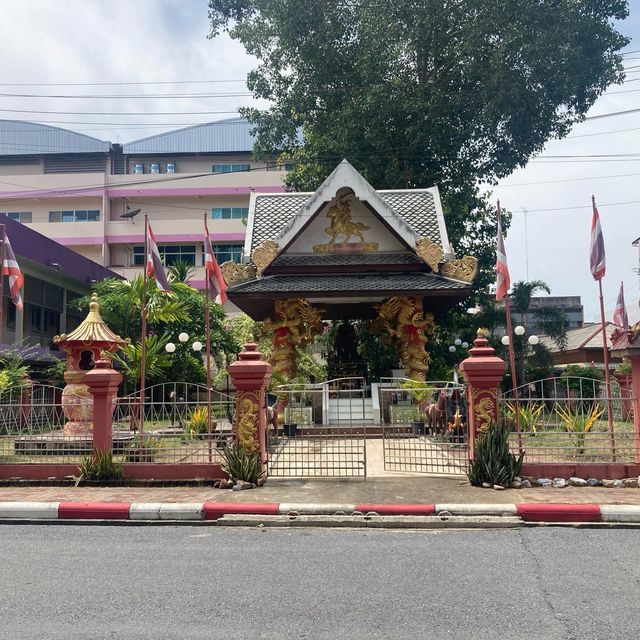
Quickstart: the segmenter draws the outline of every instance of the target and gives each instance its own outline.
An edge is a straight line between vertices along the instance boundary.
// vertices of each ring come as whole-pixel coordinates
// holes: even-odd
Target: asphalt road
[[[126,639],[290,639],[431,638],[604,640],[637,636],[640,623],[638,592],[640,573],[640,531],[555,528],[473,531],[425,531],[305,529],[252,529],[180,526],[151,527],[0,525],[0,638],[10,640],[35,639],[121,638]]]

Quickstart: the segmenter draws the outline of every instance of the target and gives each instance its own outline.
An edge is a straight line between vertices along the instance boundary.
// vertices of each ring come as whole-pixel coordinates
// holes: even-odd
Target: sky
[[[0,50],[3,62],[0,89],[0,118],[36,121],[81,132],[113,142],[125,142],[183,126],[232,117],[240,105],[266,106],[247,95],[245,74],[258,63],[226,35],[208,40],[207,0],[22,0],[3,3],[0,25]],[[640,319],[640,297],[639,253],[632,243],[640,234],[640,0],[630,0],[631,16],[617,27],[631,39],[624,62],[629,74],[624,85],[611,87],[592,107],[585,122],[576,126],[567,139],[550,142],[541,154],[493,188],[492,196],[514,215],[505,243],[512,281],[541,279],[551,287],[552,295],[581,295],[587,322],[599,319],[597,285],[589,272],[589,238],[591,218],[591,195],[595,196],[605,240],[607,271],[603,284],[606,314],[610,320],[622,280],[631,321]],[[606,114],[635,109],[639,112],[613,116]],[[84,96],[80,98],[55,97],[71,94]]]

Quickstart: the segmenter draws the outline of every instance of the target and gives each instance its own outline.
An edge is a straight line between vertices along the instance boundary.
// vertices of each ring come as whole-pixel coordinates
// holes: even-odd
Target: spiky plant
[[[230,478],[256,484],[262,474],[259,452],[251,453],[247,452],[244,447],[236,445],[232,445],[224,448],[221,452],[223,460],[222,469]]]
[[[521,452],[518,457],[510,452],[508,440],[510,431],[508,427],[491,422],[485,433],[477,437],[475,444],[475,457],[469,464],[468,475],[470,483],[475,486],[481,486],[484,482],[493,485],[500,485],[508,487],[515,477],[520,474],[525,453]]]

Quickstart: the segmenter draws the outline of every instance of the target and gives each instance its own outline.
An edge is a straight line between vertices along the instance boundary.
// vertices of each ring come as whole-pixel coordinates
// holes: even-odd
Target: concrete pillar
[[[267,422],[265,396],[267,386],[271,377],[272,365],[262,359],[262,355],[257,349],[257,344],[252,341],[246,343],[237,361],[228,366],[228,372],[236,389],[236,419],[233,426],[236,443],[249,452],[259,452],[262,469],[266,468],[267,459],[266,436],[266,428]]]
[[[636,353],[630,356],[632,369],[631,378],[631,384],[632,406],[636,447],[636,462],[640,462],[640,353]]]
[[[506,367],[506,363],[496,355],[495,350],[490,345],[483,330],[478,330],[478,338],[474,341],[474,345],[469,351],[469,356],[460,365],[460,370],[463,374],[467,385],[467,404],[468,408],[467,417],[469,440],[469,449],[470,459],[473,459],[476,435],[483,433],[491,421],[498,422],[498,404],[499,386],[503,378]]]
[[[631,416],[631,375],[616,371],[614,374],[616,380],[619,384],[620,388],[621,402],[621,408],[622,420],[628,420]]]
[[[98,359],[95,364],[95,368],[85,374],[83,381],[87,386],[93,398],[93,441],[94,457],[97,452],[108,453],[112,451],[113,436],[112,431],[112,424],[114,405],[114,400],[117,394],[118,387],[122,380],[122,375],[111,367],[111,361],[107,359]]]

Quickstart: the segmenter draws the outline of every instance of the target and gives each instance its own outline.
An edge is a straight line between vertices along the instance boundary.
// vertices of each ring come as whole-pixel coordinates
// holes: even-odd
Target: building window
[[[178,262],[184,262],[192,266],[196,265],[196,249],[195,245],[164,245],[160,244],[158,248],[162,261],[165,266],[170,266]],[[133,252],[134,266],[142,266],[144,263],[144,245],[134,246]]]
[[[212,246],[215,257],[218,264],[222,264],[228,261],[233,261],[237,263],[241,262],[243,250],[243,245],[239,244],[218,244]]]
[[[49,211],[49,222],[80,222],[87,221],[94,222],[100,220],[100,210],[67,210],[63,211]]]
[[[269,161],[267,164],[267,171],[292,171],[294,167],[294,163],[282,163],[273,161]]]
[[[251,171],[251,165],[247,163],[242,163],[240,164],[216,164],[212,165],[212,172],[215,173],[248,172]]]
[[[5,215],[10,219],[15,220],[22,223],[32,223],[32,212],[27,212],[9,211],[7,212],[0,212]]]
[[[249,210],[248,207],[229,207],[225,208],[212,208],[212,217],[214,220],[227,219],[247,219]]]

